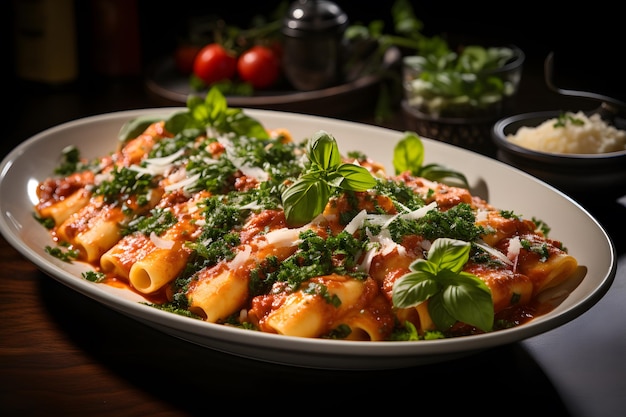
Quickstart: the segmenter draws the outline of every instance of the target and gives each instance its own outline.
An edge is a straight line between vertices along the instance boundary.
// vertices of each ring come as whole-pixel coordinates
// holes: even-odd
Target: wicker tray
[[[491,132],[494,125],[498,118],[436,118],[423,113],[411,107],[405,99],[402,103],[402,110],[407,126],[421,136],[437,140],[492,156],[495,155],[496,149],[491,137]]]

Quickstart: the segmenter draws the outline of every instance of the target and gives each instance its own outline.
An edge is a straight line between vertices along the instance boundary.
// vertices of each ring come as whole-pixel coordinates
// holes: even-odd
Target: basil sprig
[[[376,180],[366,168],[352,163],[342,163],[342,158],[335,138],[327,132],[320,130],[313,135],[306,150],[310,163],[301,176],[292,184],[282,192],[282,201],[287,223],[292,226],[301,226],[309,222],[323,211],[329,200],[332,191],[336,188],[351,191],[365,191],[372,188],[376,185]]]
[[[212,86],[204,99],[198,96],[190,95],[187,100],[187,109],[171,115],[165,122],[165,126],[168,131],[177,134],[188,130],[191,137],[210,129],[217,132],[227,133],[232,132],[240,136],[246,136],[261,139],[267,139],[269,135],[262,123],[245,113],[242,108],[229,107],[226,98],[218,88]]]
[[[484,331],[491,331],[494,321],[494,310],[491,292],[484,282],[474,275],[463,271],[463,267],[468,260],[471,244],[460,240],[445,238],[439,238],[434,241],[428,252],[427,259],[418,259],[410,265],[411,272],[399,278],[394,284],[392,292],[392,299],[394,306],[401,308],[413,307],[427,300],[429,313],[438,330],[443,331],[448,329],[458,321],[474,326]]]

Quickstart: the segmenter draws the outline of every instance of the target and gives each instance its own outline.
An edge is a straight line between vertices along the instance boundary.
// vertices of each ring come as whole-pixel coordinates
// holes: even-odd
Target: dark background
[[[13,0],[0,2],[0,39],[4,64],[2,91],[5,105],[1,156],[27,138],[49,127],[81,117],[113,111],[161,106],[166,105],[147,90],[146,76],[154,65],[171,56],[179,41],[188,34],[189,22],[203,16],[219,16],[232,25],[247,28],[255,15],[269,16],[281,4],[280,0],[258,1],[125,0]],[[536,1],[489,3],[429,1],[425,2],[412,0],[415,16],[424,23],[422,33],[427,36],[441,35],[453,43],[492,45],[516,44],[526,53],[516,112],[555,110],[589,110],[597,108],[597,102],[589,100],[575,101],[558,96],[546,87],[543,77],[544,60],[550,52],[554,52],[554,82],[561,88],[596,92],[626,101],[626,82],[624,78],[624,22],[617,10],[598,3],[553,5]],[[59,4],[64,1],[70,1],[73,5],[78,67],[78,75],[69,82],[53,84],[23,79],[16,70],[15,13],[18,4]],[[391,1],[372,2],[340,0],[336,3],[346,12],[351,23],[368,23],[376,19],[385,21],[384,33],[392,33]],[[400,125],[392,121],[387,126],[399,129],[404,128],[400,119]],[[371,118],[355,117],[357,121],[370,122]]]
[[[561,5],[536,1],[500,2],[475,2],[412,1],[416,16],[424,23],[423,33],[430,36],[440,35],[467,43],[475,42],[500,44],[515,43],[527,53],[527,71],[542,71],[543,60],[551,50],[555,53],[555,75],[564,88],[585,89],[624,98],[626,87],[624,79],[624,22],[620,12],[604,3],[586,2],[581,5],[568,2]],[[92,11],[96,3],[107,3],[130,11],[137,8],[136,28],[126,27],[129,33],[138,29],[140,64],[142,70],[156,60],[171,53],[178,39],[185,34],[190,18],[212,14],[223,17],[228,23],[245,27],[256,14],[269,15],[281,1],[203,1],[177,0],[173,1],[127,0],[75,0],[78,52],[80,63],[79,81],[93,81],[93,77],[101,72],[94,64],[94,56],[102,53],[94,39],[94,17]],[[390,11],[391,1],[364,2],[343,0],[336,2],[347,14],[352,23],[383,19],[389,32],[393,30]],[[2,3],[2,34],[5,62],[11,80],[19,83],[8,83],[9,88],[21,87],[13,63],[14,52],[13,31],[13,9],[15,1],[39,1],[35,0],[14,0]]]

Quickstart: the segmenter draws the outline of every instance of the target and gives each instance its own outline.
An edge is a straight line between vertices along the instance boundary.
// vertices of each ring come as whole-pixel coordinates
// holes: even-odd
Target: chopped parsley
[[[55,247],[49,246],[49,245],[45,247],[45,251],[52,256],[65,262],[71,263],[72,261],[77,259],[79,255],[79,251],[70,247],[66,243],[62,243]]]
[[[128,205],[128,200],[134,200],[139,207],[144,206],[149,202],[150,198],[149,193],[156,186],[154,177],[148,174],[141,174],[127,167],[116,168],[112,172],[111,178],[103,181],[94,189],[94,195],[102,196],[107,204],[118,205],[122,207],[124,211],[128,211],[132,212],[133,208]]]
[[[438,238],[445,237],[470,242],[477,240],[480,236],[486,232],[485,228],[475,224],[475,215],[470,205],[466,203],[460,203],[445,211],[431,210],[423,217],[416,222],[416,226],[414,233],[432,241]]]
[[[81,274],[83,278],[87,280],[88,281],[96,283],[102,282],[105,278],[105,274],[101,272],[95,271],[88,271]]]
[[[130,221],[122,231],[122,235],[127,235],[135,232],[139,232],[145,235],[149,235],[154,232],[158,237],[160,235],[177,223],[177,219],[169,209],[157,207],[149,211],[148,215],[137,217]]]
[[[365,242],[358,239],[346,232],[341,232],[337,235],[325,238],[320,236],[311,229],[300,233],[301,242],[295,253],[280,263],[274,262],[264,265],[253,274],[258,280],[253,279],[251,285],[253,292],[257,289],[270,287],[273,282],[286,282],[291,290],[297,290],[306,281],[311,278],[336,273],[340,275],[347,275],[357,278],[362,278],[366,276],[361,272],[356,271],[357,258],[365,246]]]

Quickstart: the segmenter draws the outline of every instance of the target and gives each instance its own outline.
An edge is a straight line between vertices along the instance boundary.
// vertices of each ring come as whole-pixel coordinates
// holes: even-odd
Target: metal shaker
[[[283,71],[287,79],[295,89],[303,91],[317,90],[335,85],[340,82],[341,43],[344,32],[348,24],[348,18],[338,5],[331,1],[319,0],[296,0],[290,6],[283,20],[282,32],[284,40],[283,47]]]

